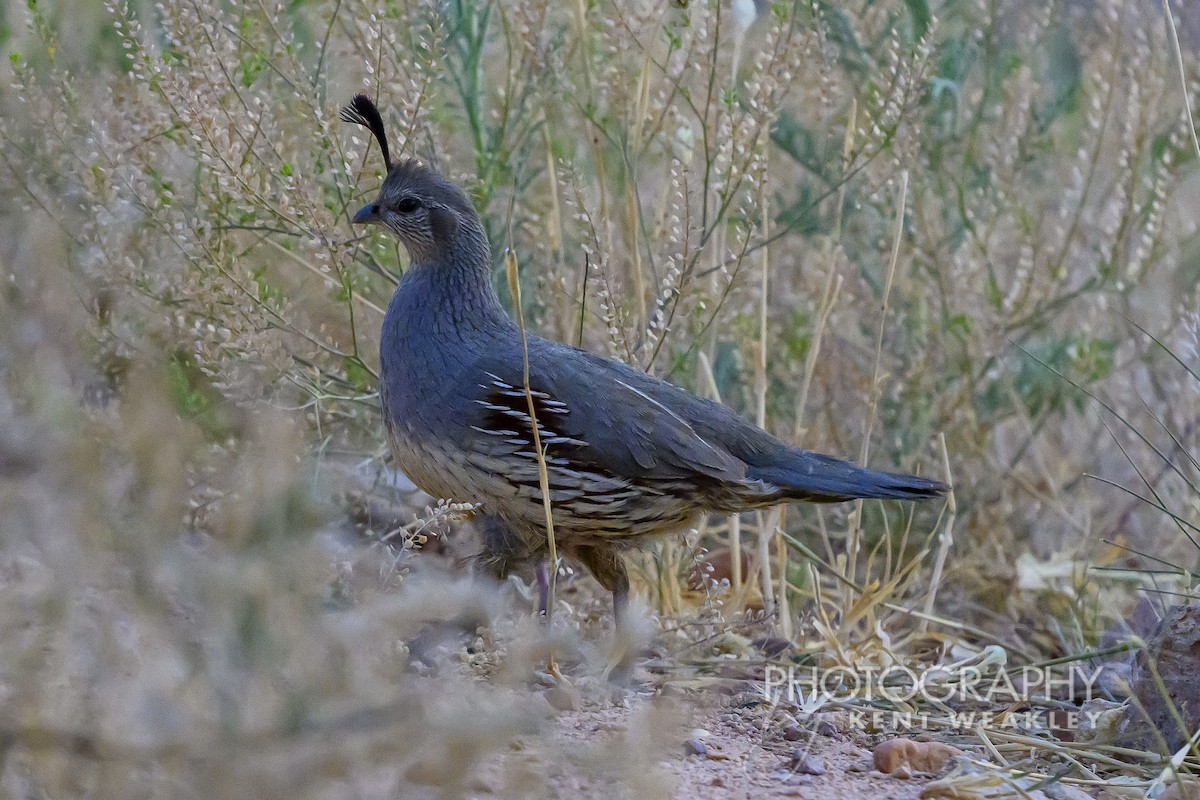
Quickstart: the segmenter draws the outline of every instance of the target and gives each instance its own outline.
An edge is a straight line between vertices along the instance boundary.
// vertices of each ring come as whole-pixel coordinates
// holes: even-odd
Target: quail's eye
[[[421,201],[411,197],[406,197],[399,201],[396,207],[399,212],[407,214],[407,213],[411,213],[421,208]]]

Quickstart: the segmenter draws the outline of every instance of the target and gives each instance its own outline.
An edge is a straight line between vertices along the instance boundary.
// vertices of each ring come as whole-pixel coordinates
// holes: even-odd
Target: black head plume
[[[391,161],[384,123],[378,110],[370,98],[363,94],[357,94],[350,103],[343,107],[340,112],[340,119],[346,122],[361,125],[369,129],[378,142],[383,156],[386,168],[390,172],[393,165]]]

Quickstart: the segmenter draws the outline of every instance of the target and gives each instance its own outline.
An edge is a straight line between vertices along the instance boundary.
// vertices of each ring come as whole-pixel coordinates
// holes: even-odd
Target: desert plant
[[[977,645],[991,637],[1033,661],[1093,644],[1110,611],[1083,585],[1061,606],[1021,586],[1018,555],[1092,559],[1112,502],[1081,476],[1124,461],[1084,387],[1131,420],[1145,400],[1187,453],[1195,387],[1127,328],[1126,316],[1161,339],[1196,309],[1193,127],[1185,114],[1200,78],[1185,39],[1176,59],[1156,14],[1124,3],[879,2],[665,3],[520,0],[323,0],[245,4],[189,2],[31,5],[4,17],[11,78],[0,90],[0,248],[6,268],[0,353],[0,442],[6,642],[1,668],[13,724],[2,732],[30,785],[133,792],[133,770],[106,771],[107,754],[73,784],[72,741],[143,767],[153,788],[194,777],[232,797],[246,775],[282,795],[301,785],[269,759],[222,779],[223,758],[252,740],[267,748],[315,730],[360,730],[358,711],[420,695],[392,660],[420,615],[396,602],[397,582],[425,525],[462,510],[413,496],[388,469],[377,410],[377,329],[404,260],[392,240],[351,230],[348,217],[380,184],[383,166],[359,129],[339,123],[336,109],[358,90],[377,98],[395,132],[397,155],[427,160],[467,186],[490,232],[502,298],[504,247],[519,261],[528,327],[644,367],[728,403],[773,432],[803,446],[953,479],[954,516],[878,505],[789,510],[782,519],[708,520],[694,551],[737,545],[757,554],[780,630],[817,630],[813,643],[870,659],[942,638]],[[348,738],[321,766],[376,764],[378,738],[456,737],[473,760],[529,718],[504,704],[469,733],[441,725],[434,710]],[[691,614],[680,573],[693,567],[693,548],[673,548],[645,562],[665,611]],[[1122,546],[1156,552],[1161,538],[1153,508],[1121,506]],[[369,541],[337,538],[349,511],[383,502],[389,525]],[[717,599],[688,645],[699,648],[719,625],[760,623]],[[194,729],[202,741],[165,735],[151,717]],[[132,743],[108,736],[127,717],[141,719]],[[149,682],[143,694],[108,679],[115,672]],[[1187,531],[1193,509],[1162,502]],[[204,754],[177,772],[162,766],[180,754]],[[325,617],[327,607],[351,616],[355,633]]]

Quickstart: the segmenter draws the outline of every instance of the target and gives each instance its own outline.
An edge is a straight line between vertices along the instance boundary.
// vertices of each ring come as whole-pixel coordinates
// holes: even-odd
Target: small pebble
[[[784,729],[783,734],[783,740],[791,742],[799,741],[805,738],[805,730],[801,727],[797,725],[791,725]]]
[[[796,751],[793,755],[790,764],[791,769],[798,774],[823,776],[826,772],[822,760],[807,753]]]
[[[817,733],[822,736],[842,740],[845,738],[834,724],[834,723],[828,720],[820,720],[817,726]]]
[[[1174,782],[1168,785],[1165,791],[1160,796],[1160,800],[1195,800],[1200,797],[1200,783],[1193,781],[1186,781],[1182,782]]]
[[[762,704],[764,698],[760,692],[744,692],[734,696],[731,700],[731,706],[735,708],[752,708],[757,707]]]

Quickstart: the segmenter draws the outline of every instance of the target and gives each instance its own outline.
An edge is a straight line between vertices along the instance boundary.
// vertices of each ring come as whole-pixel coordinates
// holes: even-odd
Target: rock
[[[798,725],[791,725],[783,730],[782,738],[786,741],[792,742],[799,741],[806,738],[806,730]]]
[[[1077,716],[1078,720],[1078,727],[1075,732],[1075,741],[1095,746],[1100,745],[1111,745],[1115,740],[1117,729],[1125,707],[1123,704],[1098,698],[1085,701],[1079,709]]]
[[[1200,725],[1200,605],[1179,605],[1169,610],[1158,631],[1138,655],[1134,672],[1133,694],[1137,701],[1129,704],[1117,725],[1116,740],[1119,746],[1170,754],[1179,749]],[[1182,729],[1176,722],[1177,713],[1184,723]],[[1161,679],[1165,694],[1159,689],[1157,677]]]
[[[800,751],[796,751],[792,756],[788,767],[794,772],[805,775],[824,775],[826,771],[823,764],[822,760],[806,752]]]
[[[580,694],[571,687],[564,685],[549,687],[543,694],[548,703],[555,709],[559,711],[578,711],[581,706]]]
[[[839,729],[834,722],[828,719],[822,719],[818,722],[817,729],[817,733],[822,736],[843,741],[847,738]]]
[[[543,670],[536,670],[532,676],[532,680],[535,685],[549,688],[557,686],[560,682],[558,678]]]
[[[686,756],[707,756],[707,749],[704,744],[700,739],[695,738],[685,741],[683,748]]]
[[[1120,699],[1127,699],[1133,680],[1133,667],[1132,660],[1128,663],[1115,661],[1100,665],[1096,688],[1089,690],[1092,695],[1100,694]],[[1083,696],[1084,693],[1077,692],[1077,696]]]
[[[930,774],[940,772],[952,757],[963,754],[958,748],[939,742],[920,742],[904,738],[897,738],[879,744],[873,751],[873,761],[875,770],[898,777],[908,777],[917,772]],[[907,771],[907,775],[900,775],[901,770]]]
[[[743,708],[756,708],[764,703],[764,698],[761,692],[743,692],[730,699],[730,707],[738,709]]]
[[[1159,800],[1200,800],[1200,782],[1189,780],[1170,784],[1159,797]]]

